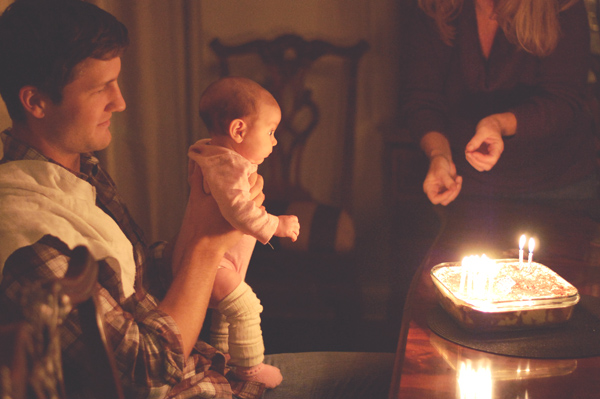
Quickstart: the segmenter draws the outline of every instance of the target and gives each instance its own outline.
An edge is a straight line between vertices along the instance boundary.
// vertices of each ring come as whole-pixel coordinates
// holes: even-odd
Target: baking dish
[[[536,262],[520,264],[518,259],[495,259],[485,272],[480,268],[465,268],[458,262],[441,263],[433,267],[430,273],[440,305],[462,328],[473,331],[498,331],[537,328],[556,325],[569,320],[580,297],[576,288],[546,266]],[[474,281],[470,291],[465,281]]]

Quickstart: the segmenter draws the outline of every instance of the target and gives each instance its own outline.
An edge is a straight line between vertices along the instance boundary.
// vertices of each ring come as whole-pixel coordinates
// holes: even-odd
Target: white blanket
[[[54,235],[67,244],[71,249],[79,245],[86,245],[95,259],[105,259],[114,270],[121,275],[124,293],[127,298],[134,292],[135,270],[132,245],[115,221],[95,204],[96,192],[94,187],[58,165],[43,161],[23,160],[9,162],[0,166],[0,276],[7,258],[17,249],[33,244],[46,234]],[[62,276],[66,271],[66,264],[63,270],[57,270],[57,276]]]

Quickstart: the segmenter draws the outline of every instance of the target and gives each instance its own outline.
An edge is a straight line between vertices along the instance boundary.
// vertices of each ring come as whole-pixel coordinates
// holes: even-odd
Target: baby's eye
[[[269,136],[270,136],[274,135],[274,131],[272,130],[270,131],[269,132]]]

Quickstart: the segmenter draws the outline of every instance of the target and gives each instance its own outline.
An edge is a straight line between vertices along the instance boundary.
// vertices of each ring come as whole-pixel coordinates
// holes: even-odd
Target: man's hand
[[[299,234],[300,226],[299,221],[297,216],[291,215],[283,215],[279,216],[279,223],[275,233],[276,237],[287,237],[291,238],[294,243],[296,241]]]
[[[495,114],[482,119],[477,125],[475,134],[465,148],[465,156],[467,161],[477,170],[481,172],[491,170],[498,161],[504,149],[504,145],[503,136],[505,129],[502,122],[501,114]]]
[[[214,199],[211,195],[204,192],[203,185],[203,177],[200,167],[194,162],[190,162],[190,166],[188,180],[190,184],[190,193],[178,240],[182,239],[186,240],[184,245],[194,245],[196,240],[210,239],[215,250],[219,251],[223,253],[233,246],[241,237],[241,233],[237,232],[223,217]]]
[[[211,238],[216,246],[214,249],[225,252],[238,242],[242,235],[242,233],[235,230],[223,217],[214,199],[210,194],[206,194],[203,189],[203,178],[201,170],[195,162],[190,162],[189,178],[190,188],[190,194],[179,238],[188,236],[188,244],[191,240],[205,238]],[[262,177],[255,172],[249,179],[251,185],[250,196],[257,206],[261,207],[265,197],[263,191],[264,181]]]
[[[439,155],[434,157],[430,160],[430,166],[423,184],[423,190],[431,202],[435,204],[447,205],[455,199],[460,192],[462,185],[462,177],[457,175],[456,168],[453,162],[444,156]]]
[[[264,180],[262,176],[255,172],[249,178],[249,182],[251,186],[250,191],[250,197],[255,203],[258,207],[262,207],[262,205],[265,199],[265,196],[263,192],[264,184]]]

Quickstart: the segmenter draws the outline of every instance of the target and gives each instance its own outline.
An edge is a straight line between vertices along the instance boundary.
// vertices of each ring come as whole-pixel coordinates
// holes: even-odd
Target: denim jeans
[[[307,352],[305,353],[291,353],[266,355],[264,362],[279,368],[283,376],[283,382],[274,389],[267,389],[263,395],[264,399],[386,399],[388,394],[394,362],[394,353],[331,352]]]

